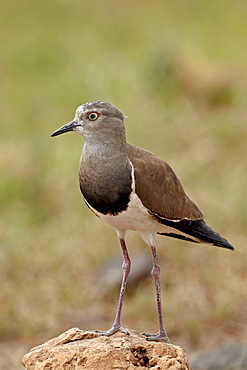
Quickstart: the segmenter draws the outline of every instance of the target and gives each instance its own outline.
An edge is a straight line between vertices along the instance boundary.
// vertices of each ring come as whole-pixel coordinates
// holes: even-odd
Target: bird
[[[131,266],[131,262],[125,241],[126,231],[137,231],[144,241],[151,249],[153,267],[151,271],[154,281],[156,296],[159,330],[156,334],[143,333],[148,341],[162,341],[170,343],[164,324],[161,301],[160,266],[158,260],[156,246],[156,234],[185,240],[197,243],[204,243],[232,250],[235,248],[206,224],[203,214],[193,201],[187,196],[180,181],[170,166],[163,160],[151,152],[127,142],[123,113],[115,106],[106,102],[99,101],[84,103],[77,108],[73,120],[52,133],[52,137],[71,131],[83,135],[84,143],[79,165],[79,181],[80,189],[86,204],[93,213],[115,229],[120,243],[123,261],[122,268],[123,272],[119,298],[115,319],[111,328],[105,331],[97,331],[103,335],[109,336],[119,331],[128,334],[127,330],[121,326],[121,315],[124,295]]]

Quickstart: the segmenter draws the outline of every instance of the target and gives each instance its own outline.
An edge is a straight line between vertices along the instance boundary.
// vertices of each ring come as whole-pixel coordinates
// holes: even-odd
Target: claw
[[[120,326],[112,326],[112,328],[110,328],[110,329],[106,331],[96,330],[96,332],[104,336],[109,336],[119,331],[123,332],[124,334],[129,335],[129,332],[127,330]]]
[[[161,331],[155,334],[143,333],[142,333],[146,338],[146,340],[151,341],[164,341],[169,344],[171,343],[165,331],[164,332],[162,331],[161,333]]]

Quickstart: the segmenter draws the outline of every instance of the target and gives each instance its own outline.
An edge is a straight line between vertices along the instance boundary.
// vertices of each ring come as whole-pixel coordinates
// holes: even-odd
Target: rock
[[[103,336],[95,332],[85,331],[76,328],[72,328],[59,336],[46,342],[39,346],[34,348],[24,356],[22,360],[26,370],[62,370],[73,369],[78,370],[82,369],[93,370],[99,369],[110,370],[132,370],[145,367],[154,370],[162,369],[177,370],[191,370],[185,352],[181,347],[163,342],[147,341],[141,334],[129,329],[130,336],[119,332],[109,337]]]
[[[234,369],[241,370],[247,370],[247,343],[234,343],[232,344],[226,345],[208,352],[197,355],[195,359],[192,362],[193,370],[236,370]]]

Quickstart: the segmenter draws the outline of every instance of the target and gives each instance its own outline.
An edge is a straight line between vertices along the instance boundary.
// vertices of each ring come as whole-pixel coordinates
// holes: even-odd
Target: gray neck
[[[131,165],[128,158],[127,151],[127,145],[125,137],[125,131],[118,131],[118,137],[114,136],[114,131],[108,136],[104,135],[102,139],[90,136],[88,137],[84,136],[85,142],[82,153],[79,170],[79,175],[80,187],[85,199],[91,207],[104,214],[116,214],[126,209],[129,202],[130,196],[132,189]]]
[[[127,157],[127,145],[125,131],[124,127],[117,128],[111,131],[109,135],[109,131],[104,132],[103,128],[98,132],[94,132],[93,135],[91,134],[84,133],[84,138],[85,142],[82,153],[84,160],[86,160],[95,156],[97,157],[97,161],[101,160],[108,160],[111,158]]]

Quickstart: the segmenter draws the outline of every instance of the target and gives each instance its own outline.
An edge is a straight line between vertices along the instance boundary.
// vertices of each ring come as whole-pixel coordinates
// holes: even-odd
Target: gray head
[[[109,103],[105,102],[90,102],[82,105],[77,108],[74,119],[54,132],[53,132],[51,136],[56,136],[66,132],[73,131],[83,136],[86,142],[102,140],[107,141],[114,137],[119,139],[124,137],[124,141],[125,139],[124,117],[119,109]]]

